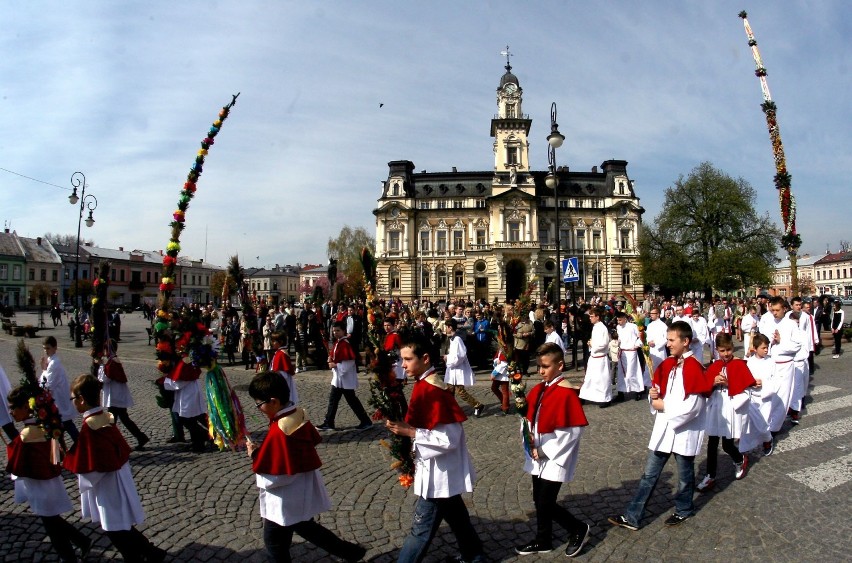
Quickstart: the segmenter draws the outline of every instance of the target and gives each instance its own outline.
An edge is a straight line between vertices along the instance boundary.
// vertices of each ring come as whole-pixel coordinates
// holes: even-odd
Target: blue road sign
[[[578,262],[578,257],[570,257],[561,261],[562,262],[563,282],[575,282],[579,281]]]

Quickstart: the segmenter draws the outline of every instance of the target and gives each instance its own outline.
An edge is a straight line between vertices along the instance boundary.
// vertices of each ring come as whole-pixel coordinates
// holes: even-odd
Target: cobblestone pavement
[[[819,367],[811,386],[811,397],[800,426],[780,438],[777,453],[765,459],[755,454],[748,478],[734,482],[732,464],[721,450],[717,487],[712,494],[697,496],[698,515],[677,528],[666,528],[662,522],[673,510],[671,495],[677,479],[673,461],[668,465],[649,504],[642,530],[635,532],[611,527],[606,516],[621,513],[635,490],[644,465],[652,420],[645,402],[625,402],[606,409],[586,407],[590,424],[585,432],[575,481],[562,489],[561,503],[593,527],[590,542],[577,559],[592,561],[691,561],[754,559],[778,561],[849,560],[852,532],[852,387],[849,355],[834,359],[826,352],[816,358]],[[256,487],[245,453],[215,452],[196,455],[180,444],[165,444],[170,435],[169,415],[155,403],[153,346],[148,346],[141,312],[123,316],[121,352],[136,402],[129,414],[153,439],[145,451],[131,453],[131,464],[148,519],[141,529],[175,561],[265,562]],[[358,422],[344,403],[336,420],[342,431],[324,434],[324,441],[318,448],[333,508],[319,518],[322,524],[369,548],[368,561],[393,562],[410,525],[414,496],[400,487],[378,440],[387,434],[380,425],[361,433],[353,428]],[[518,561],[512,548],[532,538],[531,478],[523,473],[516,417],[490,417],[497,409],[484,373],[472,392],[488,405],[485,416],[464,423],[478,476],[474,493],[465,497],[476,528],[492,561]],[[3,561],[56,561],[39,523],[22,505],[14,504],[10,479],[0,479],[0,552]],[[297,376],[301,400],[314,422],[322,422],[330,378],[329,372],[311,371]],[[251,373],[240,366],[224,367],[246,406],[249,427],[260,437],[266,426],[245,392]],[[42,330],[59,338],[61,359],[71,375],[85,371],[88,348],[74,349],[66,328]],[[119,559],[98,527],[80,523],[78,511],[67,518],[97,540],[89,561]],[[456,553],[454,538],[447,527],[442,525],[426,561],[440,561]],[[295,561],[331,561],[335,560],[296,536],[291,552]],[[14,383],[20,377],[14,361],[14,339],[0,334],[0,362]],[[525,561],[562,559],[565,533],[557,527],[554,552]],[[76,506],[78,494],[75,478],[65,473],[66,486]],[[40,339],[26,340],[36,359],[41,354]],[[366,405],[368,390],[364,374],[357,394]],[[697,457],[696,475],[701,477],[706,457]],[[583,373],[571,372],[570,377],[579,382]]]

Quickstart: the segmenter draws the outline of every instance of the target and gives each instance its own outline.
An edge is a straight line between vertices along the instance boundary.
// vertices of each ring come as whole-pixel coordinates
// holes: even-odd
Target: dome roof
[[[500,86],[501,88],[509,83],[513,83],[517,86],[519,86],[519,82],[516,76],[510,72],[511,67],[507,65],[507,69],[505,74],[501,77]]]

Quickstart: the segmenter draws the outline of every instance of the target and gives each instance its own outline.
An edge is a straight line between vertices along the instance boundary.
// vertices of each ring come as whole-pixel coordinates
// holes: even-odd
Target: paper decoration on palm
[[[90,331],[91,353],[92,363],[90,368],[92,376],[97,377],[101,359],[107,349],[109,336],[108,331],[109,323],[107,306],[108,302],[108,291],[110,283],[111,263],[105,260],[100,263],[97,276],[93,282],[94,296],[91,301],[92,305],[90,319],[91,327]]]
[[[160,283],[160,306],[154,326],[157,343],[156,349],[157,367],[167,378],[182,379],[181,372],[204,370],[210,435],[221,449],[227,447],[234,449],[245,443],[247,436],[244,414],[238,398],[217,362],[219,343],[202,321],[199,313],[186,307],[173,311],[171,305],[171,295],[175,287],[176,268],[180,249],[180,235],[184,228],[189,203],[197,191],[197,186],[208,152],[240,93],[232,97],[231,102],[222,108],[203,140],[181,190],[176,210],[172,213],[171,236],[163,261],[163,271]]]
[[[16,349],[16,358],[19,369],[23,376],[19,384],[28,397],[28,404],[37,425],[41,427],[51,441],[51,462],[55,464],[60,463],[60,450],[66,449],[62,435],[64,431],[60,415],[51,393],[43,384],[39,384],[36,374],[35,360],[22,338],[18,343]],[[6,398],[2,398],[5,406]]]
[[[384,350],[380,331],[385,317],[382,305],[375,292],[376,272],[376,262],[370,250],[364,247],[359,258],[363,269],[367,309],[367,325],[369,369],[372,374],[370,381],[370,398],[367,403],[375,409],[372,419],[377,420],[387,419],[393,421],[404,420],[405,400],[402,387],[395,381],[394,366],[398,358],[396,352]],[[403,487],[408,488],[412,485],[415,468],[412,447],[412,442],[410,438],[393,434],[389,440],[381,440],[380,444],[387,449],[393,461],[390,468],[398,472],[398,481]]]
[[[786,161],[779,127],[777,121],[777,106],[772,100],[767,81],[767,71],[763,64],[757,44],[747,18],[747,13],[743,11],[738,14],[743,22],[749,45],[756,65],[755,74],[759,78],[764,101],[761,106],[765,115],[775,162],[776,172],[774,179],[775,186],[778,190],[784,233],[781,239],[781,247],[785,249],[791,257],[795,257],[802,243],[800,235],[796,232],[796,202],[791,190],[791,177],[786,168]]]

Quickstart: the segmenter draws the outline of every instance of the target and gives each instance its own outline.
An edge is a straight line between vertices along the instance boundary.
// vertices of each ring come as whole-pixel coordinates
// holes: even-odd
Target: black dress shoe
[[[590,526],[587,524],[583,524],[582,528],[569,537],[565,552],[566,556],[573,557],[580,553],[588,539],[590,531]]]
[[[541,543],[537,541],[534,541],[530,543],[521,547],[516,547],[515,550],[517,554],[521,555],[525,555],[537,553],[547,553],[552,551],[552,546],[548,544]]]
[[[173,436],[171,438],[166,441],[166,442],[171,444],[174,443],[184,443],[186,439]]]
[[[672,514],[669,518],[664,521],[665,525],[671,527],[676,526],[682,523],[691,516],[684,516],[676,514]]]

